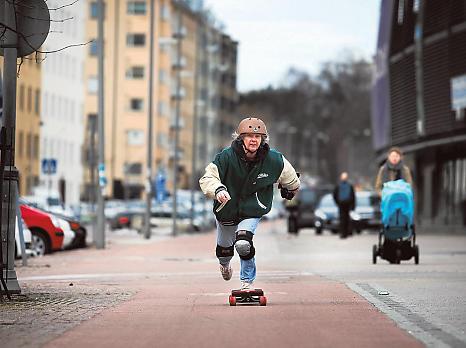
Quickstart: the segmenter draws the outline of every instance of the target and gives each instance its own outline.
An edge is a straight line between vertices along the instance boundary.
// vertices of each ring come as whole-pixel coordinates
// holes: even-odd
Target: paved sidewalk
[[[87,249],[55,254],[30,261],[31,267],[17,269],[25,300],[17,298],[13,304],[3,305],[0,323],[0,336],[3,341],[6,334],[10,342],[1,347],[38,347],[47,342],[46,347],[235,347],[252,344],[257,347],[394,347],[421,347],[422,345],[366,300],[339,281],[327,279],[309,272],[279,266],[275,261],[258,261],[259,277],[256,286],[264,288],[268,299],[267,307],[251,306],[229,307],[227,299],[229,291],[239,285],[237,259],[233,264],[235,272],[233,281],[225,282],[221,279],[214,253],[215,239],[213,232],[147,241],[137,236],[113,236],[105,250]],[[269,238],[272,223],[262,224],[263,238]]]

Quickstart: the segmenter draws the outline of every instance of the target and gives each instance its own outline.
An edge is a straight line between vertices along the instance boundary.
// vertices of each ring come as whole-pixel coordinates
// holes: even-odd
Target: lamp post
[[[98,204],[97,211],[97,230],[95,234],[95,243],[97,248],[101,249],[105,248],[105,226],[104,205],[103,192],[105,184],[105,150],[104,127],[104,42],[103,38],[104,32],[104,4],[103,0],[98,0],[98,45],[99,49],[98,60],[98,122],[98,169],[99,177],[97,191],[97,200]]]
[[[146,210],[145,214],[144,237],[149,240],[151,236],[150,222],[151,208],[152,197],[153,195],[152,182],[153,144],[153,78],[154,70],[153,72],[154,58],[154,17],[155,11],[154,0],[151,0],[150,5],[150,42],[149,65],[149,89],[148,93],[149,97],[148,110],[148,136],[147,167]]]

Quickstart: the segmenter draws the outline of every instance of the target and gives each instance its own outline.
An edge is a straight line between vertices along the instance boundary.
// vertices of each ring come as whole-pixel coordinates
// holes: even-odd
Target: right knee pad
[[[233,245],[229,247],[223,247],[219,245],[217,245],[216,250],[216,256],[219,257],[230,257],[234,256],[234,252]]]
[[[248,231],[243,230],[239,230],[241,231],[236,232],[236,236],[235,245],[236,250],[241,259],[245,260],[249,260],[253,258],[255,255],[255,250],[252,239],[253,239],[254,234]]]

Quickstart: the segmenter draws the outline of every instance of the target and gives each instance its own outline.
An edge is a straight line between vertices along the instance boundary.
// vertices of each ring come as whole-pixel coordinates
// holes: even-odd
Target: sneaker
[[[231,264],[223,265],[220,264],[220,271],[224,280],[227,281],[231,279],[233,274],[233,271],[230,265]]]
[[[242,280],[241,283],[241,290],[252,290],[254,289],[253,284],[253,282],[251,281]]]

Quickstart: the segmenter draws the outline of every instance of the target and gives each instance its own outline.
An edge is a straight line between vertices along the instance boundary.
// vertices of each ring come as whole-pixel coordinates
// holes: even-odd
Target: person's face
[[[256,152],[258,149],[261,143],[262,138],[260,134],[249,133],[245,135],[244,134],[243,141],[246,149],[250,152]]]
[[[388,155],[388,161],[393,165],[395,165],[399,163],[401,159],[401,157],[397,152],[393,151]]]
[[[343,181],[347,181],[348,179],[348,174],[346,172],[342,172],[344,173],[341,173],[340,180]]]

